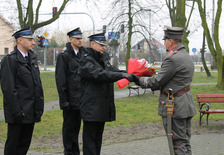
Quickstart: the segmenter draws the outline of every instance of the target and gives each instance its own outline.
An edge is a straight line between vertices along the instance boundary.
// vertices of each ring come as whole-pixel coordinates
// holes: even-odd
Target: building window
[[[7,54],[8,54],[9,48],[4,48],[4,53]]]

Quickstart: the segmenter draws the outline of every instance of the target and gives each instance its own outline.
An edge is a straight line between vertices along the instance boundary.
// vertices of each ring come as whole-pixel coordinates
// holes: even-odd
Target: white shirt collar
[[[17,48],[24,58],[26,57],[24,56],[28,56],[28,53],[24,54],[21,50]]]
[[[75,54],[77,55],[79,51],[78,51],[74,49]]]

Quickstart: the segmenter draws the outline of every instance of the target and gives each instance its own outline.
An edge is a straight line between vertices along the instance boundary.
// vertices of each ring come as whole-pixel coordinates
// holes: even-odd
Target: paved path
[[[167,140],[166,136],[163,136],[159,137],[155,137],[157,138],[138,140],[121,143],[118,143],[104,146],[103,144],[102,148],[101,155],[169,155],[169,152]],[[210,133],[212,134],[196,135],[192,135],[191,142],[192,150],[192,154],[195,155],[224,155],[224,149],[223,144],[224,138],[224,134],[220,134]],[[43,153],[30,151],[29,150],[28,155],[63,155],[63,152],[49,153]],[[80,155],[83,155],[82,151]]]

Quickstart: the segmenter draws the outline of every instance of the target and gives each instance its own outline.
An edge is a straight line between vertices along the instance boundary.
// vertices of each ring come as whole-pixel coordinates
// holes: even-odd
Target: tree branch
[[[222,51],[221,47],[219,43],[219,23],[222,11],[222,0],[218,0],[217,10],[215,20],[214,30],[214,34],[213,35],[216,48],[218,57],[221,57],[222,59]]]
[[[185,30],[188,28],[191,17],[194,9],[195,1],[193,1],[193,4],[188,18],[186,23]]]
[[[21,2],[20,0],[16,0],[17,2],[18,13],[19,21],[21,27],[24,27],[24,23],[25,24],[23,20],[23,15],[22,11]]]
[[[207,23],[205,12],[203,11],[202,4],[201,0],[196,0],[198,4],[198,7],[202,22],[202,27],[203,25],[204,30],[208,45],[209,49],[213,56],[215,60],[216,62],[217,60],[216,55],[217,55],[216,51],[214,47],[212,39],[210,33]]]
[[[27,27],[29,24],[29,26],[33,24],[33,0],[29,0],[28,3],[27,14],[28,18],[28,22],[26,23]]]
[[[39,0],[38,7],[37,5],[36,12],[35,20],[34,24],[37,24],[38,22],[39,14],[39,10],[42,3],[42,0]]]
[[[64,1],[57,13],[54,17],[46,21],[39,23],[38,23],[34,25],[32,25],[32,30],[34,31],[39,28],[49,24],[53,22],[59,18],[59,16],[64,9],[66,5],[69,1],[70,0],[64,0]]]

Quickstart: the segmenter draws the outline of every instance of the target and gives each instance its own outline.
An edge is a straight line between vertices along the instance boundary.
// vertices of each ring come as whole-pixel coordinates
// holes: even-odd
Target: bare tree
[[[202,22],[202,26],[204,30],[209,49],[215,61],[218,71],[218,75],[217,88],[223,89],[224,87],[224,59],[222,54],[222,50],[219,39],[219,29],[220,19],[222,12],[222,0],[218,0],[217,3],[217,7],[215,19],[214,24],[214,33],[212,34],[211,33],[208,27],[206,14],[202,6],[202,1],[200,0],[196,0],[198,4],[198,7]],[[212,40],[211,34],[212,35],[214,39]]]
[[[17,4],[18,13],[19,23],[20,27],[22,28],[27,26],[31,26],[31,29],[34,31],[39,28],[47,25],[53,22],[59,18],[59,16],[64,9],[66,5],[70,0],[63,0],[63,1],[56,15],[48,20],[39,22],[39,10],[41,6],[43,0],[39,0],[38,4],[36,8],[33,8],[33,0],[23,1],[21,3],[21,0],[16,0]]]
[[[113,0],[112,5],[111,3],[111,8],[108,14],[106,14],[106,18],[111,17],[111,19],[108,23],[107,26],[111,27],[112,31],[115,30],[120,30],[121,25],[124,25],[125,32],[124,32],[127,37],[126,46],[127,50],[126,57],[126,68],[128,68],[128,60],[130,57],[132,38],[133,40],[133,34],[137,33],[138,34],[139,34],[145,38],[150,38],[147,36],[150,36],[149,29],[149,22],[148,24],[149,18],[149,13],[151,13],[151,9],[149,7],[145,7],[148,2],[143,4],[136,0]],[[141,38],[137,39],[135,40],[141,40],[139,39]],[[150,6],[149,4],[146,6]]]

